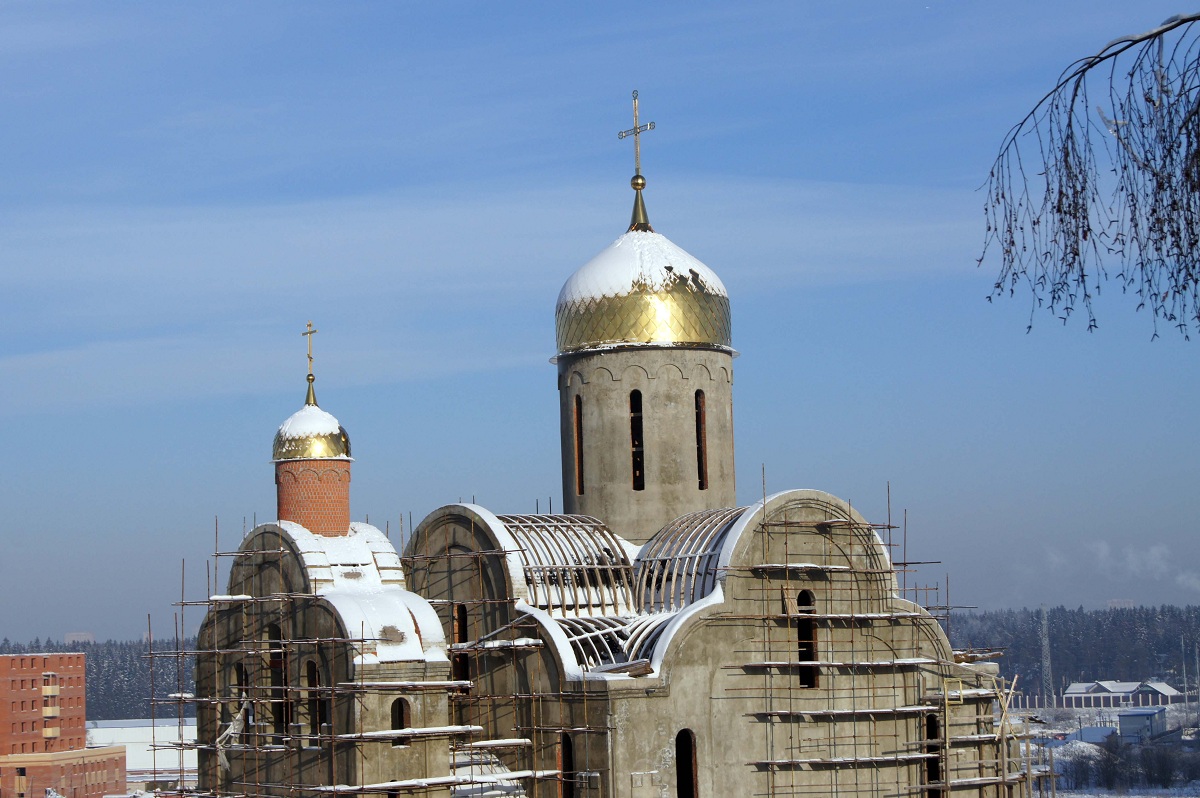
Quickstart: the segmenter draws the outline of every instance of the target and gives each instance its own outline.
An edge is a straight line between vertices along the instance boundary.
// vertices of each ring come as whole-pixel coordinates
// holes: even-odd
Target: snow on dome
[[[273,460],[314,459],[350,459],[350,444],[348,436],[335,417],[314,404],[306,404],[279,427],[274,440]]]
[[[305,405],[302,409],[293,414],[280,426],[278,433],[281,437],[290,439],[337,433],[342,428],[334,416],[315,405]]]
[[[579,269],[566,281],[558,296],[558,305],[577,301],[629,293],[642,285],[661,291],[681,275],[687,277],[693,271],[711,293],[727,297],[726,289],[716,274],[707,266],[662,235],[654,232],[632,231],[624,234]]]
[[[563,285],[556,306],[557,349],[563,353],[613,345],[709,345],[728,349],[731,345],[729,301],[725,286],[710,268],[660,234],[647,231],[628,231],[576,272]]]

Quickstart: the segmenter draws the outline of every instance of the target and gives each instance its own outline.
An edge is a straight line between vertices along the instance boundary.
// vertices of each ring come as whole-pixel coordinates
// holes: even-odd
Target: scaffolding
[[[763,512],[756,529],[758,561],[744,564],[735,575],[745,580],[747,593],[758,597],[758,611],[730,617],[759,630],[725,669],[730,675],[731,690],[759,700],[760,707],[749,714],[761,727],[763,757],[746,763],[767,774],[766,796],[810,796],[849,793],[878,795],[923,794],[940,796],[965,789],[1006,797],[1022,793],[1032,771],[1007,717],[1007,696],[1003,682],[991,676],[974,677],[979,687],[963,688],[961,657],[934,643],[928,625],[936,621],[949,634],[950,599],[941,600],[939,586],[908,585],[907,575],[918,565],[934,565],[907,559],[907,522],[898,545],[893,543],[890,516],[887,524],[868,524],[847,508],[825,507],[825,518],[814,506],[809,513],[769,513],[764,489]],[[899,561],[890,554],[898,548],[904,553]],[[1004,707],[997,722],[996,707]]]
[[[159,745],[178,762],[154,778],[180,796],[276,795],[310,798],[332,795],[599,795],[602,785],[643,775],[610,772],[616,730],[596,676],[655,677],[652,655],[673,616],[705,598],[723,581],[746,600],[727,600],[704,621],[750,632],[716,677],[723,697],[739,702],[760,756],[746,762],[767,796],[811,796],[843,793],[940,796],[968,789],[1003,798],[1023,795],[1039,776],[1007,714],[1012,689],[1000,679],[968,673],[933,640],[932,623],[948,626],[949,601],[936,586],[907,586],[907,573],[918,563],[890,557],[896,547],[907,555],[907,533],[893,546],[891,523],[874,525],[831,507],[822,519],[771,513],[765,496],[761,506],[700,512],[674,521],[630,560],[621,540],[591,518],[546,515],[496,516],[518,545],[439,550],[418,539],[402,560],[410,591],[423,592],[412,580],[445,581],[428,599],[443,626],[449,662],[437,673],[398,666],[369,676],[369,654],[396,640],[384,634],[314,635],[298,620],[323,600],[322,594],[292,589],[285,560],[296,555],[276,528],[277,545],[215,553],[206,600],[178,602],[175,650],[151,652],[178,662],[176,690],[152,704],[173,704],[182,727],[188,706],[197,709],[199,740]],[[391,728],[365,727],[364,718],[383,707],[424,696],[446,701],[445,721],[427,725],[394,716]],[[447,757],[441,773],[371,780],[363,775],[399,746],[423,760]],[[543,616],[552,616],[587,679],[548,671]],[[224,634],[189,651],[178,643],[185,611],[196,606],[222,621]],[[488,595],[481,587],[518,561],[530,609],[519,608],[512,596]],[[721,566],[718,556],[738,522],[749,518],[751,561]],[[299,665],[332,652],[340,675],[323,683],[306,681]],[[188,781],[184,751],[195,750],[207,783],[224,786],[204,791]],[[256,566],[256,589],[236,592],[232,571],[250,557]],[[197,694],[183,690],[182,667],[195,658]],[[221,562],[231,560],[230,593],[215,593]],[[941,618],[901,596],[923,597]],[[229,674],[239,663],[245,668],[229,693]]]

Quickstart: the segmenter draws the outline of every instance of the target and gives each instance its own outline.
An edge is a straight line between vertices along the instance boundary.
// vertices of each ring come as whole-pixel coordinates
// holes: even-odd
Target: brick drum
[[[276,463],[276,475],[278,518],[300,524],[312,532],[326,536],[342,536],[348,533],[350,521],[349,494],[351,477],[349,460],[285,460]]]

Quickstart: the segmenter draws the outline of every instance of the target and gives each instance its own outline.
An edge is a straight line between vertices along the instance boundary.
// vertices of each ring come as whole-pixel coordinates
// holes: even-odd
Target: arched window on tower
[[[398,698],[393,701],[391,707],[391,729],[398,730],[411,728],[412,719],[410,705],[406,699]],[[410,737],[395,737],[392,741],[392,747],[404,747],[410,744]]]
[[[698,485],[699,490],[703,491],[708,489],[708,470],[706,440],[706,412],[705,395],[702,390],[696,390],[695,395],[695,416],[696,454]]]
[[[677,798],[697,798],[698,794],[697,785],[697,764],[695,736],[691,730],[684,728],[677,734],[675,744],[675,757],[677,789]]]
[[[818,660],[817,639],[817,625],[814,616],[816,609],[814,592],[802,589],[797,596],[796,607],[797,652],[800,663],[798,667],[798,681],[800,687],[813,688],[818,687],[819,667],[814,663]]]
[[[635,390],[630,393],[629,403],[630,410],[631,447],[632,457],[632,484],[635,491],[645,490],[644,445],[642,403],[642,395],[639,390]]]
[[[584,450],[582,397],[577,394],[574,399],[574,446],[576,489],[577,495],[584,495]]]

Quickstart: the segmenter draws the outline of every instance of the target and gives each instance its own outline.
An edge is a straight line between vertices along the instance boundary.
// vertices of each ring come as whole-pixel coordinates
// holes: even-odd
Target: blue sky
[[[953,603],[987,607],[1200,601],[1196,343],[1151,338],[1151,321],[1112,285],[1101,299],[1099,331],[1037,312],[1029,335],[1027,298],[986,303],[996,263],[975,268],[983,235],[982,186],[1001,138],[1072,60],[1120,35],[1150,28],[1180,9],[1161,2],[900,2],[600,5],[596,4],[8,3],[0,7],[0,164],[0,413],[10,454],[0,476],[0,604],[6,608],[0,636],[23,639],[89,629],[102,638],[170,631],[184,560],[189,598],[202,596],[218,518],[223,549],[234,548],[245,524],[274,516],[271,436],[304,399],[304,321],[315,320],[319,401],[349,429],[356,457],[352,512],[396,533],[399,520],[471,496],[501,512],[560,506],[552,304],[564,279],[625,229],[631,203],[632,146],[614,135],[630,125],[630,90],[640,89],[643,118],[657,123],[642,149],[654,227],[716,270],[732,294],[736,348],[735,418],[740,501],[792,486],[830,490],[880,522],[908,511],[909,558],[942,561],[909,581],[951,582]]]

